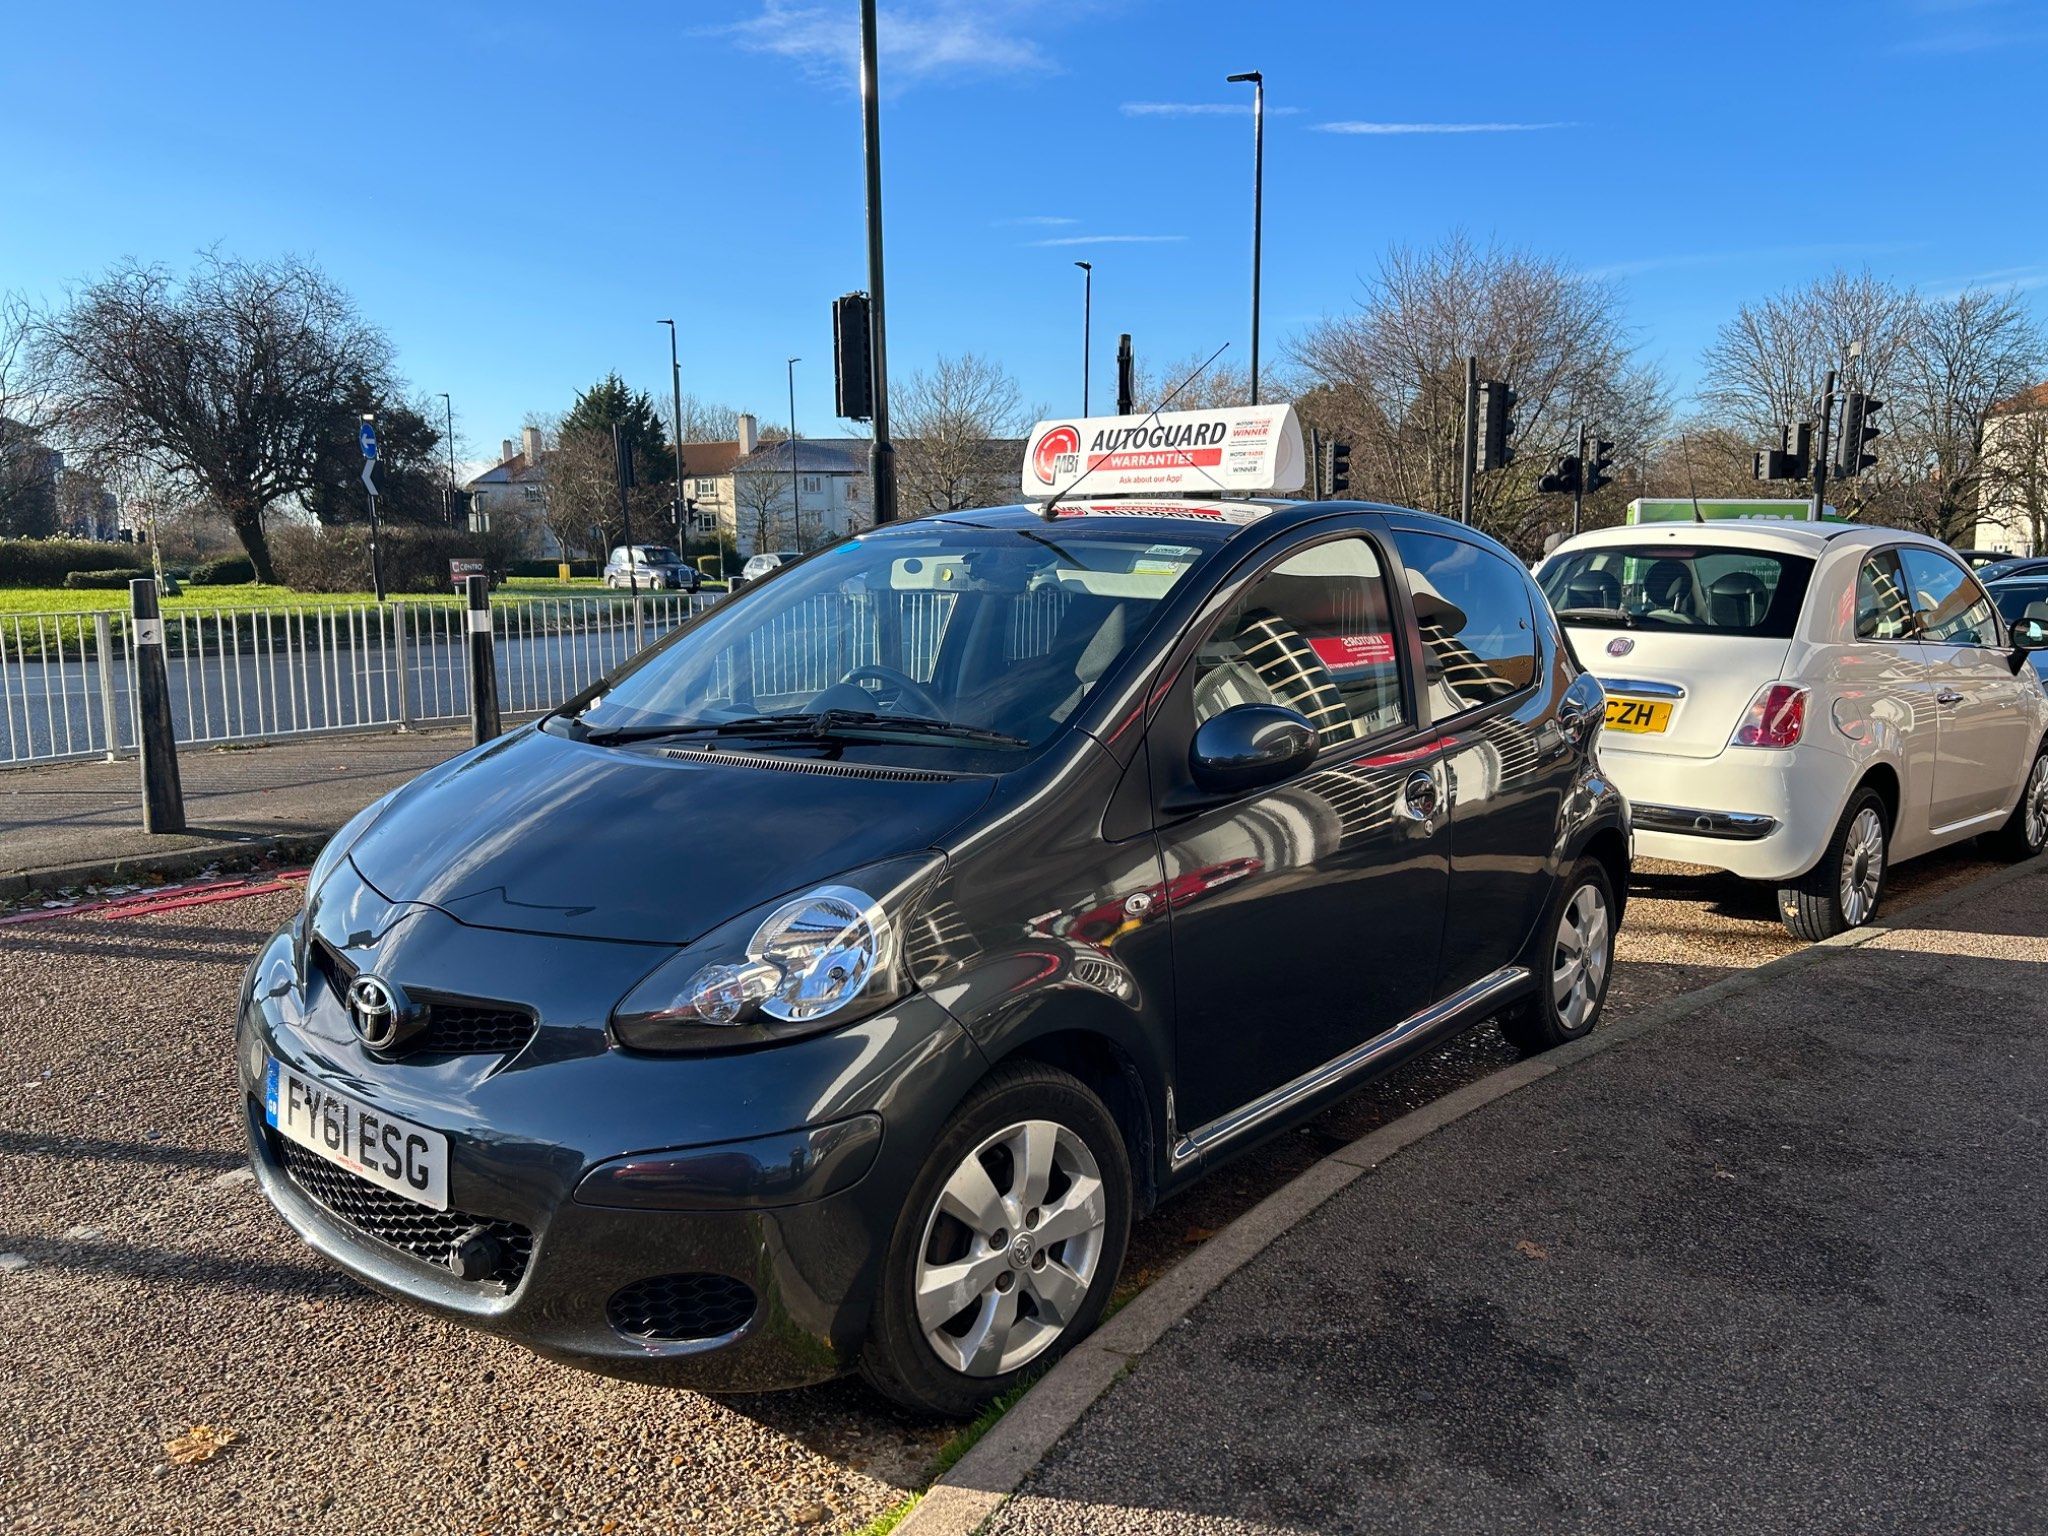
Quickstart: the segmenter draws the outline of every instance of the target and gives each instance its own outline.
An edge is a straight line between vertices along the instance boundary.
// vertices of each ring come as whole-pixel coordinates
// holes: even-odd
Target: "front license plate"
[[[1662,733],[1667,729],[1672,707],[1669,703],[1610,696],[1605,706],[1605,724],[1608,729],[1636,733]]]
[[[436,1210],[447,1210],[447,1139],[443,1134],[374,1109],[304,1077],[273,1059],[268,1066],[264,1118],[280,1135],[384,1189]]]

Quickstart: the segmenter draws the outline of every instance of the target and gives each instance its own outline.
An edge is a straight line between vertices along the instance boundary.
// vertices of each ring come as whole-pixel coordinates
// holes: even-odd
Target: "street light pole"
[[[449,392],[441,392],[440,397],[444,400],[445,423],[445,438],[448,454],[449,480],[444,502],[444,521],[452,528],[455,502],[457,470],[452,419],[452,401]]]
[[[684,527],[684,511],[685,507],[683,438],[680,399],[680,375],[676,325],[672,318],[657,322],[669,328],[671,344],[672,400],[676,482],[673,510],[679,552],[687,547],[687,538]]]
[[[798,472],[796,416],[794,402],[793,379],[794,364],[802,359],[798,357],[790,357],[787,362],[790,428],[789,433],[789,449],[791,460],[792,499],[794,532],[793,537],[799,551],[803,549]]]
[[[895,456],[888,425],[888,381],[887,376],[878,90],[876,0],[861,0],[861,91],[863,112],[866,218],[870,298],[873,435],[869,456],[875,521],[879,525],[894,521],[898,513]]]
[[[1092,327],[1092,263],[1081,259],[1073,264],[1084,271],[1084,330],[1083,417],[1089,415]]]
[[[1250,82],[1254,85],[1254,127],[1255,149],[1253,200],[1252,300],[1250,346],[1250,404],[1257,405],[1259,398],[1260,286],[1261,282],[1263,133],[1263,76],[1258,70],[1227,76],[1228,83]]]

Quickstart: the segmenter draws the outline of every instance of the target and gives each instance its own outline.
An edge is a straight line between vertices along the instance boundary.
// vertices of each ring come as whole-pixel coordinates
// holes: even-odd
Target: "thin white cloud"
[[[2035,264],[2026,266],[2008,267],[1977,273],[1961,279],[1950,279],[1922,284],[1923,289],[1932,297],[1939,299],[1954,299],[1967,292],[1989,290],[1996,292],[2011,291],[2028,292],[2048,286],[2048,265]]]
[[[1070,226],[1079,222],[1078,218],[1067,216],[1031,215],[1006,218],[994,222],[999,226],[1012,227],[1053,227]]]
[[[1927,242],[1878,242],[1787,245],[1768,247],[1666,252],[1644,257],[1616,261],[1582,269],[1579,276],[1596,279],[1633,276],[1660,270],[1706,268],[1774,260],[1839,260],[1899,254],[1924,247]]]
[[[1048,74],[1060,68],[1037,41],[1053,8],[1044,0],[919,0],[879,12],[878,66],[885,88],[937,78],[993,74]],[[731,37],[742,49],[792,60],[811,75],[852,85],[858,78],[859,34],[857,14],[852,6],[794,3],[790,0],[762,0],[758,15],[703,31]]]
[[[1544,131],[1577,126],[1570,122],[1415,122],[1334,121],[1314,125],[1315,131],[1346,135],[1426,135],[1515,133]]]
[[[1251,116],[1253,103],[1248,100],[1235,102],[1123,102],[1119,108],[1123,115],[1133,117]],[[1295,115],[1305,110],[1299,106],[1267,106],[1266,111],[1269,116]]]
[[[1189,237],[1184,234],[1091,234],[1048,238],[1029,242],[1033,247],[1062,247],[1107,244],[1158,244],[1183,242]]]

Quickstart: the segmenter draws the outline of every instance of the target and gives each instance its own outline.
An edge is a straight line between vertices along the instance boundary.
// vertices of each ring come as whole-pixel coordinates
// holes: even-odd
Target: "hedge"
[[[147,546],[72,539],[0,539],[0,587],[56,587],[64,584],[69,573],[119,570],[145,575],[151,567]]]
[[[64,588],[72,590],[126,590],[132,581],[145,572],[122,568],[116,569],[77,570],[66,573],[61,584]]]
[[[482,559],[495,579],[501,579],[510,564],[517,540],[510,534],[473,534],[462,530],[422,527],[385,527],[379,537],[386,590],[393,593],[446,593],[451,591],[448,562],[456,558]],[[351,525],[338,527],[279,529],[270,536],[274,572],[281,583],[305,592],[364,592],[372,588],[372,570],[367,526]]]
[[[189,578],[194,585],[232,585],[253,583],[256,578],[253,562],[245,556],[228,556],[199,563],[192,567]]]

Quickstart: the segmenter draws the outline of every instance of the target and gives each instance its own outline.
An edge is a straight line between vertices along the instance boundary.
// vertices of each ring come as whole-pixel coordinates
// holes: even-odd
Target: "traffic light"
[[[1333,439],[1324,446],[1323,484],[1325,496],[1329,498],[1340,497],[1350,489],[1350,474],[1351,445],[1345,441]]]
[[[1551,494],[1576,494],[1581,489],[1582,462],[1577,455],[1564,455],[1558,461],[1555,469],[1543,475],[1538,482],[1538,491]]]
[[[1767,481],[1802,480],[1808,477],[1810,468],[1812,425],[1803,422],[1780,426],[1780,448],[1756,450],[1754,472],[1755,479]]]
[[[1882,409],[1884,402],[1859,392],[1846,394],[1844,402],[1839,455],[1833,471],[1840,478],[1853,477],[1876,465],[1877,457],[1865,448],[1881,435],[1881,428],[1871,419]]]
[[[1586,438],[1586,457],[1583,469],[1583,482],[1584,494],[1590,496],[1612,482],[1612,475],[1606,472],[1612,468],[1615,443],[1599,438],[1596,433]]]
[[[1511,414],[1516,401],[1516,394],[1504,381],[1482,380],[1477,385],[1479,428],[1477,439],[1477,469],[1482,472],[1505,467],[1516,455],[1511,441],[1516,428]]]
[[[835,387],[835,409],[838,416],[851,420],[871,420],[873,415],[873,392],[870,307],[868,294],[856,292],[840,296],[833,304]]]

